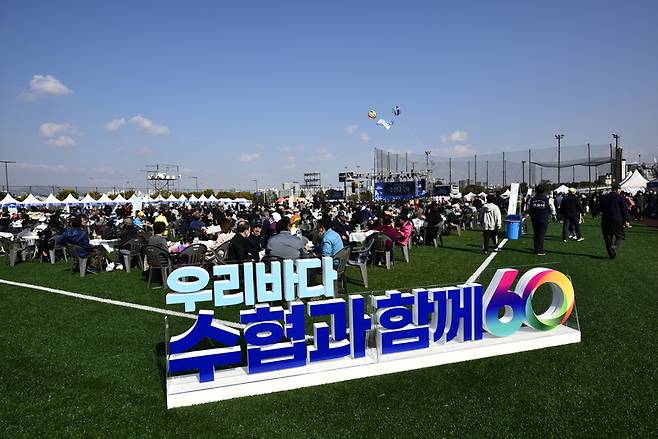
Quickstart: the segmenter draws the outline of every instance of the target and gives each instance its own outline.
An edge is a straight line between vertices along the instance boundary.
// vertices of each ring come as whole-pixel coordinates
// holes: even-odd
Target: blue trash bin
[[[512,240],[519,240],[521,233],[521,215],[508,215],[505,220],[506,225],[506,229],[507,239]]]

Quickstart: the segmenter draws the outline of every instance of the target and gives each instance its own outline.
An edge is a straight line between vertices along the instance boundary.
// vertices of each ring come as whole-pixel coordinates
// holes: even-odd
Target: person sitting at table
[[[167,234],[167,228],[169,223],[167,218],[164,212],[158,213],[160,212],[155,212],[154,217],[154,224],[160,222],[164,224],[165,228],[163,235],[166,236]]]
[[[146,245],[158,247],[164,250],[164,251],[168,251],[168,244],[167,240],[163,235],[166,231],[166,226],[164,222],[160,221],[154,223],[153,228],[154,235],[149,238]]]
[[[226,242],[231,240],[236,234],[232,232],[232,228],[233,224],[231,220],[227,218],[223,218],[220,222],[221,233],[218,234],[216,240],[211,246],[212,248],[216,248],[220,246]]]
[[[252,254],[258,254],[267,244],[267,242],[263,243],[262,226],[260,223],[255,223],[251,228],[251,232],[248,238],[252,245]]]
[[[124,218],[120,227],[117,232],[117,236],[119,240],[116,246],[118,248],[122,248],[133,238],[137,236],[139,231],[137,227],[135,227],[131,218]]]
[[[349,238],[350,226],[346,215],[344,211],[339,211],[337,215],[335,220],[331,224],[331,229],[337,233],[341,238],[344,244],[349,243]]]
[[[193,216],[191,221],[189,225],[189,229],[194,235],[198,237],[204,234],[202,230],[206,225],[202,220],[201,217],[197,212]]]
[[[395,242],[401,246],[407,246],[408,244],[414,229],[414,227],[408,216],[401,216],[398,220],[397,225],[397,229],[399,233],[399,237]]]
[[[81,216],[73,216],[70,220],[70,226],[65,229],[63,233],[56,238],[56,245],[62,245],[69,244],[78,247],[79,256],[82,258],[90,258],[90,263],[88,266],[88,271],[93,272],[97,272],[100,268],[99,262],[102,258],[109,259],[109,255],[103,246],[92,246],[89,241],[89,237],[88,232],[84,229]]]
[[[133,219],[133,225],[139,229],[144,229],[145,223],[146,225],[145,219],[145,215],[143,211],[138,211],[136,215]]]
[[[194,238],[192,234],[187,234],[181,240],[181,241],[173,244],[168,248],[169,254],[179,254],[193,243]]]
[[[306,257],[307,253],[304,247],[304,241],[295,235],[291,235],[290,228],[289,218],[283,216],[277,223],[277,227],[276,229],[278,233],[270,238],[267,245],[267,254],[271,256],[276,256],[285,259],[290,259],[295,260],[301,257]]]
[[[248,221],[244,220],[240,220],[237,224],[236,229],[236,234],[230,241],[227,258],[226,258],[229,263],[235,263],[248,262],[259,259],[258,254],[253,253],[253,243],[248,239],[250,235],[250,226]]]
[[[343,242],[339,234],[332,230],[331,225],[331,220],[328,218],[322,218],[318,223],[317,227],[320,237],[320,255],[332,257],[341,250],[343,249]]]
[[[393,242],[395,242],[401,238],[401,234],[393,225],[393,219],[391,211],[385,211],[382,219],[382,223],[374,229],[379,232],[384,234],[391,238],[392,242],[387,243],[387,250],[390,250],[392,248]]]

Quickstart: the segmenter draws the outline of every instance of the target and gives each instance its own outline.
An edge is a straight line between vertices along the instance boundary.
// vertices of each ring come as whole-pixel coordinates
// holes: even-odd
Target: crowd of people
[[[201,240],[210,252],[229,242],[226,259],[233,262],[260,261],[264,256],[286,259],[326,256],[333,257],[345,247],[355,245],[350,238],[352,232],[375,231],[388,237],[387,250],[396,246],[405,247],[411,244],[431,244],[438,235],[448,234],[453,229],[483,228],[482,252],[488,253],[492,245],[496,248],[508,202],[500,193],[492,193],[484,197],[419,199],[388,202],[298,202],[293,205],[286,203],[267,205],[240,205],[229,207],[217,204],[191,203],[148,205],[136,211],[130,203],[68,210],[34,207],[10,212],[5,209],[0,215],[0,234],[17,236],[27,230],[38,234],[33,255],[42,258],[55,246],[76,245],[80,257],[102,261],[98,264],[91,263],[89,269],[94,272],[103,268],[103,260],[107,262],[106,270],[122,269],[122,260],[104,246],[91,244],[92,239],[115,240],[114,249],[123,249],[134,237],[141,237],[146,245],[157,247],[174,256],[183,253],[186,248]],[[586,213],[602,217],[602,227],[607,251],[611,258],[615,257],[624,240],[624,231],[632,214],[637,220],[647,216],[656,216],[656,193],[651,191],[630,197],[614,185],[610,194],[594,193],[577,194],[573,188],[565,195],[548,193],[539,185],[532,197],[520,196],[520,211],[528,214],[533,231],[535,254],[544,255],[544,236],[550,222],[562,221],[562,240],[585,240],[580,226]]]

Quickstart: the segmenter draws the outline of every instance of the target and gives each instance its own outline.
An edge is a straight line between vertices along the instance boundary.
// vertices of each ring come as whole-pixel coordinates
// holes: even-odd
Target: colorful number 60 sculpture
[[[534,268],[525,273],[521,278],[512,292],[510,288],[517,276],[519,270],[511,269],[502,269],[497,271],[484,294],[483,313],[483,325],[485,330],[493,335],[503,337],[515,333],[524,323],[532,328],[543,331],[548,331],[565,322],[569,318],[574,306],[574,289],[569,279],[563,274],[555,270],[544,268]],[[544,284],[549,284],[552,291],[552,303],[544,313],[537,315],[532,306],[532,297],[537,289]],[[499,312],[501,308],[505,309],[503,316],[499,318]]]

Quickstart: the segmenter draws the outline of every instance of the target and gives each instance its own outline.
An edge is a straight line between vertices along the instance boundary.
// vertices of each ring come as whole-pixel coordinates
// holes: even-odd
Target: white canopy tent
[[[631,193],[633,195],[641,190],[646,190],[647,184],[649,181],[645,178],[642,175],[636,168],[632,174],[628,175],[620,184],[621,188],[625,192]]]
[[[220,203],[229,204],[234,203],[232,202],[234,201],[229,198],[221,198],[218,200]]]
[[[117,195],[113,201],[116,203],[125,203],[128,201],[120,194],[118,195]]]
[[[12,194],[7,194],[0,203],[0,205],[17,205],[21,203],[10,195]]]
[[[22,201],[22,205],[29,206],[40,205],[44,204],[41,200],[37,199],[34,195],[30,194]]]
[[[189,197],[188,201],[192,202],[196,202],[199,201],[197,197],[193,194]]]
[[[107,194],[103,194],[97,201],[98,203],[103,204],[109,204],[114,202],[115,201],[111,200]]]
[[[218,200],[214,195],[210,195],[212,196],[208,197],[208,202],[217,202]]]
[[[234,203],[247,204],[251,204],[251,201],[248,200],[244,198],[237,198],[233,200]]]
[[[165,198],[160,194],[158,194],[158,195],[155,199],[154,201],[157,202],[164,202],[165,200]]]
[[[142,203],[147,204],[145,203],[150,203],[154,202],[154,198],[153,200],[149,195],[145,195],[142,200]]]
[[[79,200],[70,193],[69,193],[66,198],[62,201],[62,203],[68,205],[72,205],[81,204]]]
[[[62,204],[62,201],[57,198],[52,194],[48,194],[50,195],[45,199],[44,204],[51,205]]]
[[[559,194],[567,194],[569,191],[569,187],[567,187],[566,185],[562,185],[560,186],[553,191]]]
[[[87,194],[82,198],[81,203],[86,204],[95,204],[99,202],[90,195],[91,194]]]
[[[199,198],[198,201],[203,202],[209,201],[208,200],[208,198],[204,195],[206,194],[202,194]]]
[[[165,200],[168,202],[178,202],[179,200],[172,194],[170,194],[168,198]]]
[[[128,200],[130,202],[141,202],[142,200],[142,198],[136,195],[138,194],[134,193],[133,194]]]
[[[183,194],[182,193],[178,199],[178,201],[183,202],[187,201],[187,197]]]

